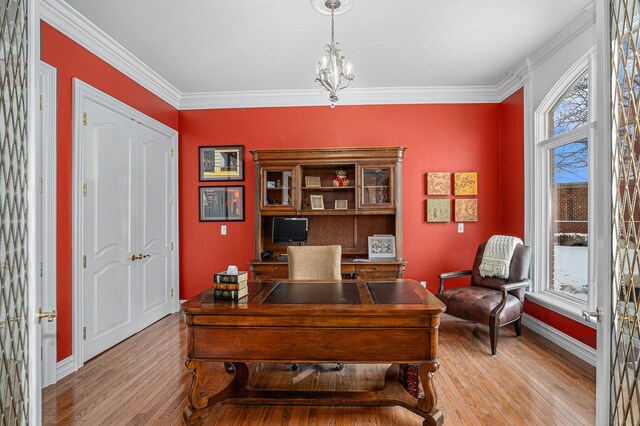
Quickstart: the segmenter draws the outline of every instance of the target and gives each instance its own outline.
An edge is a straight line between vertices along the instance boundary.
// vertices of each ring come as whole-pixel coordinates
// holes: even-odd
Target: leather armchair
[[[488,325],[490,329],[491,354],[496,355],[499,328],[505,325],[513,323],[517,337],[521,335],[521,318],[523,310],[525,290],[530,286],[529,271],[531,255],[531,247],[523,245],[518,245],[513,253],[508,278],[504,279],[496,277],[481,277],[479,270],[486,244],[482,243],[478,248],[472,269],[445,273],[439,275],[440,285],[436,296],[447,305],[447,313],[453,316],[483,324]],[[444,291],[444,280],[466,276],[471,276],[471,285],[467,287],[451,288]]]

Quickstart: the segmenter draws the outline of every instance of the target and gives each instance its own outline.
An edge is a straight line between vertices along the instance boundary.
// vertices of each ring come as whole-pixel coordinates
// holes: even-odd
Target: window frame
[[[533,271],[534,281],[532,292],[528,294],[528,298],[541,305],[571,318],[582,321],[582,309],[594,310],[597,303],[596,296],[595,275],[596,271],[594,238],[596,217],[595,192],[595,161],[597,101],[596,96],[597,79],[596,72],[596,50],[595,45],[573,65],[556,83],[534,113],[534,148],[535,152],[534,175],[534,207],[533,212],[534,234],[534,264]],[[587,276],[588,290],[586,303],[554,290],[550,289],[551,245],[551,193],[552,186],[550,170],[551,164],[550,156],[551,150],[565,144],[581,140],[588,139],[588,161],[589,165],[588,178],[588,233],[589,237],[588,252],[588,269]],[[586,72],[588,72],[589,96],[589,123],[556,136],[549,136],[553,109],[577,80]]]

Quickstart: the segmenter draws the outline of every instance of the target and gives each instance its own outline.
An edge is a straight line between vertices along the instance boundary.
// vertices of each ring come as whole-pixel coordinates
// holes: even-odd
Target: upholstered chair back
[[[525,245],[519,244],[514,251],[510,266],[510,273],[508,279],[504,279],[496,277],[482,277],[479,272],[479,269],[486,245],[486,242],[479,245],[475,258],[472,270],[472,276],[471,285],[485,287],[499,290],[502,285],[509,283],[519,282],[529,278],[530,263],[531,257],[531,247]],[[522,301],[524,297],[525,289],[519,289],[510,293],[517,297]]]
[[[287,247],[289,279],[296,280],[341,280],[341,246],[337,245],[330,246],[291,246]]]

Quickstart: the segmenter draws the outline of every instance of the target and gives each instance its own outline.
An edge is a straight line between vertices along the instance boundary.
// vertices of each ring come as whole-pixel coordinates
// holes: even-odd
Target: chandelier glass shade
[[[354,78],[351,65],[347,59],[342,54],[338,46],[334,39],[334,10],[340,7],[340,1],[336,0],[327,0],[325,4],[331,11],[331,44],[326,45],[326,51],[316,67],[316,77],[315,81],[321,84],[321,86],[329,92],[329,99],[331,102],[331,107],[334,107],[336,102],[339,100],[337,93],[348,86]]]

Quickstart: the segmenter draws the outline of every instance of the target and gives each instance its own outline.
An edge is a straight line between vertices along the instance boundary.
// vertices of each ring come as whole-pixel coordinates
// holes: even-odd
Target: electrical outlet
[[[458,233],[463,233],[464,231],[464,223],[458,223]]]
[[[221,225],[220,232],[221,235],[227,235],[227,225]]]
[[[426,288],[426,281],[420,281],[420,285],[425,288]]]

